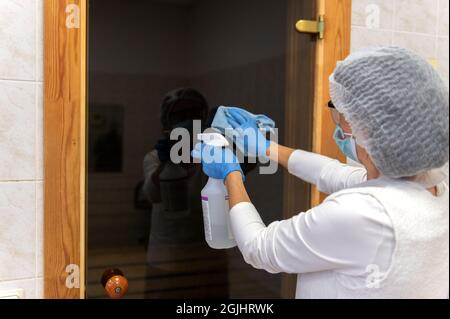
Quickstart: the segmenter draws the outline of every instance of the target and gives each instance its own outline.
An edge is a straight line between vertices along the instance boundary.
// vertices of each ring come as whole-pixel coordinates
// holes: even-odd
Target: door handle
[[[307,20],[299,20],[296,24],[296,28],[298,32],[305,33],[318,34],[319,39],[323,39],[324,38],[325,26],[325,20],[323,15],[320,15],[317,21]]]
[[[128,281],[121,270],[117,269],[107,269],[103,274],[101,279],[101,283],[104,288],[107,295],[112,299],[121,299],[125,296],[128,291]]]

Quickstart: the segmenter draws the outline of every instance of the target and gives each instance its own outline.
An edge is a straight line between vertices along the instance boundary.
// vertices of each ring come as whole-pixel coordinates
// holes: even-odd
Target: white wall
[[[43,81],[42,62],[42,31],[42,0],[0,0],[0,7],[0,291],[20,288],[24,288],[25,298],[42,297],[42,211],[43,168],[42,161],[42,85]]]
[[[364,47],[382,45],[397,45],[411,49],[430,61],[436,68],[448,86],[449,82],[449,0],[353,0],[352,33],[352,52],[356,51]]]

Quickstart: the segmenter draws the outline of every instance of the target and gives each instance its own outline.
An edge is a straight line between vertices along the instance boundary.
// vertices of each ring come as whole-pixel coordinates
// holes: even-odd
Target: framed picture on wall
[[[123,144],[124,110],[123,105],[95,104],[89,105],[89,117],[88,121],[89,133],[89,154],[91,154],[89,165],[89,173],[118,173],[122,172],[123,164]]]

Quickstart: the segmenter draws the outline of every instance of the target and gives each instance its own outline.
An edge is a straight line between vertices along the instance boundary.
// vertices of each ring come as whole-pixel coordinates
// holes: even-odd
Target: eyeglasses
[[[334,105],[332,101],[330,101],[328,102],[328,106],[330,109],[332,118],[335,124],[340,124],[341,122],[341,115],[337,110]]]
[[[336,130],[335,133],[336,138],[340,140],[345,140],[349,138],[353,138],[354,136],[353,134],[344,132],[341,127],[340,129]]]
[[[341,117],[342,117],[341,113],[338,112],[334,105],[332,101],[329,101],[328,104],[329,109],[330,107],[331,114],[333,121],[336,125],[341,126]],[[337,136],[336,137],[342,140],[344,140],[347,138],[352,138],[353,136],[353,134],[344,132],[342,129],[336,132]]]

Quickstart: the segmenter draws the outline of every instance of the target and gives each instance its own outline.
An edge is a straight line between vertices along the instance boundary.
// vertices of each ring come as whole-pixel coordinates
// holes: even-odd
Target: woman
[[[317,186],[323,192],[331,194],[322,204],[292,218],[265,226],[246,192],[243,175],[236,159],[232,162],[204,160],[210,153],[220,153],[222,157],[233,156],[231,150],[197,144],[192,156],[202,158],[203,170],[208,176],[224,180],[230,196],[230,222],[240,250],[245,260],[255,267],[273,273],[281,272],[299,274],[296,298],[447,298],[449,286],[449,220],[448,175],[445,168],[449,155],[449,99],[448,90],[434,70],[425,60],[404,49],[391,47],[367,50],[353,55],[339,64],[330,79],[332,101],[329,105],[336,127],[334,138],[344,154],[360,163],[361,167],[345,165],[323,156],[285,147],[269,141],[259,132],[258,123],[238,111],[232,112],[229,121],[235,132],[237,143],[243,144],[249,155],[266,156],[287,168],[291,174]],[[253,130],[259,137],[251,142],[244,137],[245,130]]]

